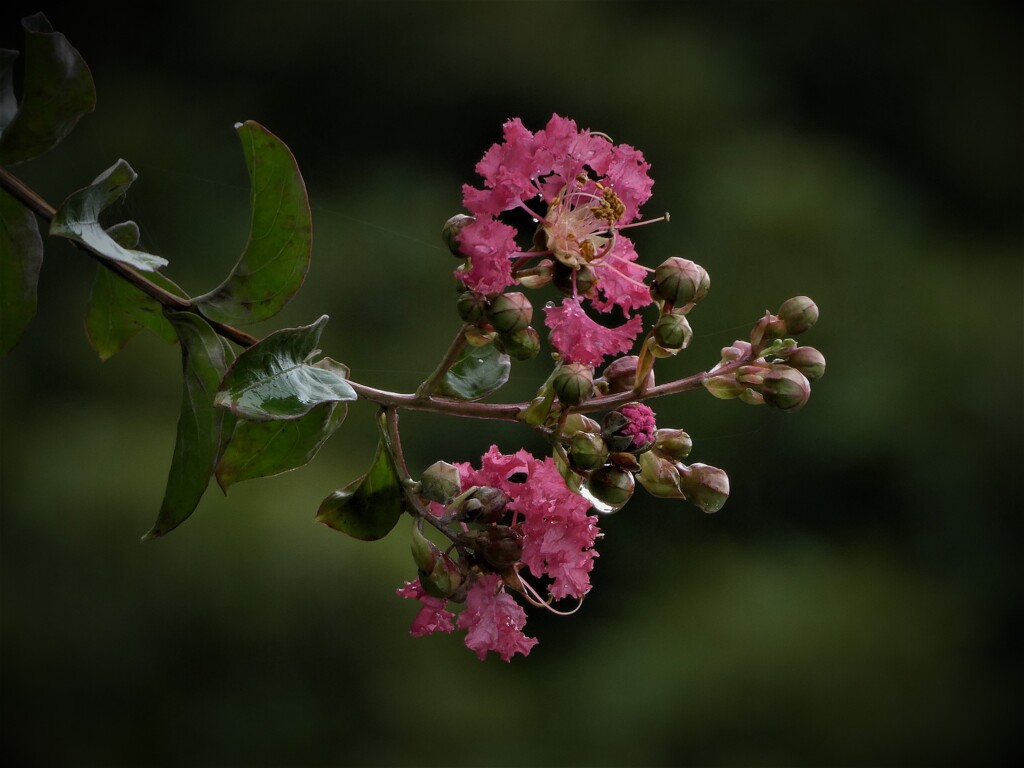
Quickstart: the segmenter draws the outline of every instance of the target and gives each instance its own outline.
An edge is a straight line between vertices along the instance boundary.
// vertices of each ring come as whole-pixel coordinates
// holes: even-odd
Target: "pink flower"
[[[493,445],[482,458],[480,471],[469,470],[463,478],[466,485],[487,485],[499,488],[510,497],[509,508],[523,518],[523,548],[522,561],[535,576],[548,576],[553,580],[549,592],[558,600],[568,596],[581,597],[590,589],[589,573],[598,554],[592,547],[599,533],[596,517],[586,515],[591,505],[585,499],[569,490],[552,459],[538,460],[523,449],[511,455],[504,455]]]
[[[471,289],[484,293],[498,293],[516,282],[511,273],[511,259],[516,250],[513,228],[495,219],[483,218],[466,225],[457,236],[461,252],[469,258],[471,268],[464,272],[456,272],[456,277]]]
[[[399,596],[420,601],[421,607],[410,627],[410,634],[415,637],[419,637],[436,632],[452,632],[454,628],[453,622],[454,614],[446,610],[447,601],[443,598],[435,597],[425,593],[418,579],[407,583],[395,591]]]
[[[594,267],[598,277],[597,290],[600,296],[594,296],[590,300],[593,307],[602,312],[610,312],[616,304],[625,312],[645,307],[653,302],[649,286],[643,282],[649,270],[635,263],[638,257],[632,242],[626,237],[618,235],[614,246],[601,262]]]
[[[629,419],[629,423],[622,429],[623,433],[632,437],[632,447],[638,448],[654,441],[656,429],[655,414],[649,406],[641,403],[632,403],[621,407],[618,411]]]
[[[552,344],[565,360],[595,366],[601,363],[604,357],[627,352],[642,329],[642,319],[640,315],[636,315],[620,326],[613,328],[602,326],[586,315],[578,298],[565,298],[560,306],[549,305],[545,310],[545,323],[551,330],[550,338]]]
[[[467,593],[466,608],[458,617],[458,628],[467,630],[465,644],[476,653],[480,660],[484,660],[488,651],[494,651],[507,663],[516,652],[527,656],[537,643],[537,639],[525,636],[522,630],[526,622],[525,612],[503,588],[500,577],[494,573],[478,576]]]

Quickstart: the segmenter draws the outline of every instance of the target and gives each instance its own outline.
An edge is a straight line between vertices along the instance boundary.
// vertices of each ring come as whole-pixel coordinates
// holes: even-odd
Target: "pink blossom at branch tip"
[[[550,339],[552,344],[565,360],[592,366],[599,365],[606,356],[626,353],[632,346],[634,341],[642,330],[642,316],[635,315],[622,325],[615,328],[608,328],[591,319],[584,311],[578,298],[565,298],[559,306],[550,305],[545,308],[545,323],[551,330]]]
[[[418,579],[411,582],[407,581],[402,587],[396,590],[396,594],[407,599],[415,599],[420,601],[421,607],[414,619],[410,628],[410,634],[415,637],[419,637],[436,632],[452,632],[454,628],[453,620],[456,616],[445,609],[447,601],[443,598],[435,597],[425,593]]]
[[[645,404],[639,403],[632,403],[621,407],[618,411],[628,418],[630,422],[621,430],[624,434],[632,436],[632,447],[638,448],[654,441],[657,427],[653,410]]]
[[[511,270],[511,258],[516,251],[515,230],[510,226],[491,218],[480,218],[465,226],[458,235],[460,251],[469,258],[470,267],[467,271],[455,273],[456,278],[462,281],[468,288],[484,293],[498,293],[515,283]]]
[[[458,617],[458,628],[467,630],[465,645],[475,652],[480,660],[484,660],[488,651],[494,651],[507,663],[516,652],[527,656],[537,643],[537,639],[525,636],[522,630],[526,622],[526,613],[503,588],[500,577],[494,573],[478,576],[468,591],[465,610]]]

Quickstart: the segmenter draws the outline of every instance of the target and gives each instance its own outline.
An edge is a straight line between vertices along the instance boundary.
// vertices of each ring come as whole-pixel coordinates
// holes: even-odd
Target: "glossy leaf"
[[[251,121],[236,125],[242,144],[251,185],[251,228],[246,248],[230,275],[218,289],[196,299],[194,303],[209,318],[229,324],[247,324],[270,318],[283,308],[302,285],[309,267],[312,237],[311,215],[305,186],[294,157],[285,144],[259,124]]]
[[[103,361],[109,359],[143,328],[150,328],[167,342],[177,341],[177,334],[165,316],[160,304],[101,265],[97,267],[86,315],[85,326],[90,344]],[[110,227],[106,233],[122,247],[133,248],[138,244],[139,230],[135,223],[130,221]],[[170,280],[155,272],[146,276],[153,282],[180,297],[187,298],[186,294]]]
[[[37,302],[37,285],[43,258],[43,246],[34,214],[6,192],[0,191],[0,357],[6,355],[16,344],[35,315]]]
[[[327,526],[361,540],[371,541],[381,539],[393,529],[404,509],[403,489],[390,452],[387,448],[387,439],[382,425],[380,440],[373,463],[368,473],[325,498],[320,506],[315,519]]]
[[[21,20],[25,35],[26,60],[22,100],[9,124],[2,122],[10,114],[12,97],[8,97],[9,75],[5,71],[0,85],[0,125],[3,129],[0,138],[0,165],[12,165],[37,157],[58,144],[73,128],[81,117],[95,108],[96,96],[94,83],[88,67],[78,52],[61,33],[55,33],[46,17],[40,13]]]
[[[511,363],[508,355],[500,352],[491,344],[478,347],[467,345],[451,368],[446,373],[436,389],[435,393],[469,401],[477,400],[495,391],[506,383],[510,375]]]
[[[218,336],[203,319],[192,313],[180,312],[167,315],[180,340],[183,363],[183,395],[177,431],[177,437],[163,502],[155,524],[142,540],[162,536],[175,528],[192,514],[205,491],[219,456],[232,432],[235,419],[230,412],[214,407],[213,402],[217,387],[231,360],[232,352],[226,342]]]
[[[277,475],[304,465],[313,459],[321,447],[343,422],[347,413],[347,406],[343,403],[322,403],[298,419],[261,422],[238,420],[233,435],[216,468],[215,474],[220,487],[226,492],[231,485],[245,480]]]
[[[18,108],[13,87],[13,66],[18,54],[16,50],[0,49],[0,137],[13,120]]]
[[[169,263],[161,257],[141,251],[125,248],[112,238],[99,222],[100,213],[124,195],[138,176],[125,160],[119,160],[116,164],[100,175],[89,186],[70,195],[58,209],[50,227],[50,234],[82,243],[103,256],[147,272],[154,271]]]
[[[317,351],[316,347],[328,318],[325,314],[313,325],[297,328],[279,330],[242,353],[224,378],[216,398],[216,404],[229,409],[242,418],[255,421],[298,418],[309,412],[314,406],[327,402],[342,402],[356,399],[357,395],[345,379],[346,371],[340,364],[314,365],[307,362]]]

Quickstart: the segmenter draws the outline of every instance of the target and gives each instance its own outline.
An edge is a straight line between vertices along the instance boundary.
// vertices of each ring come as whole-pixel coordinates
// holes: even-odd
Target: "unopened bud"
[[[585,472],[596,469],[604,465],[609,455],[609,450],[601,435],[580,431],[573,436],[568,452],[571,466],[576,470]]]
[[[659,345],[669,350],[680,350],[688,347],[692,339],[692,330],[688,321],[684,315],[676,313],[670,313],[661,316],[653,327],[654,338]]]
[[[604,466],[591,473],[586,482],[586,489],[592,497],[611,508],[611,511],[618,511],[631,497],[635,487],[635,482],[632,474],[612,466]]]
[[[490,323],[499,334],[507,335],[526,328],[531,324],[533,310],[532,305],[524,294],[517,292],[512,292],[496,296],[490,303],[488,314],[488,319]]]
[[[552,260],[544,259],[535,266],[516,272],[516,277],[520,284],[529,289],[537,289],[545,286],[552,282],[554,270]]]
[[[663,262],[655,271],[653,291],[656,297],[678,306],[699,301],[707,295],[710,285],[710,279],[706,270],[695,262],[679,257],[671,257]]]
[[[725,503],[729,494],[729,483],[727,475],[722,469],[699,463],[688,466],[684,465],[678,465],[681,479],[681,487],[688,500],[706,513],[711,513],[719,511]]]
[[[590,417],[580,413],[572,413],[567,417],[562,429],[562,434],[572,436],[577,432],[598,433],[601,428],[598,422]]]
[[[540,340],[538,332],[533,327],[528,327],[516,331],[510,334],[501,334],[495,338],[494,343],[498,350],[506,353],[516,360],[526,361],[536,357],[540,350]]]
[[[475,221],[474,217],[463,214],[457,214],[446,221],[442,229],[442,239],[453,255],[463,258],[464,254],[460,250],[458,239],[458,235],[466,225]]]
[[[506,515],[509,498],[502,490],[491,486],[482,486],[475,489],[463,502],[460,506],[464,521],[488,524],[496,522]]]
[[[655,454],[663,458],[675,461],[680,461],[686,458],[691,452],[693,443],[691,437],[684,430],[667,428],[668,429],[658,429],[655,434],[655,441],[652,449]]]
[[[441,553],[439,548],[423,534],[422,529],[423,523],[421,519],[417,519],[413,526],[410,547],[413,558],[419,570],[429,572],[433,570]]]
[[[757,386],[761,385],[764,379],[764,375],[770,370],[767,365],[752,364],[742,366],[737,369],[735,378],[738,382],[748,386]]]
[[[748,388],[741,392],[738,398],[743,403],[751,405],[764,405],[765,401],[763,395],[759,392],[751,388]]]
[[[703,385],[706,390],[715,397],[719,399],[733,399],[737,397],[747,388],[746,384],[739,383],[736,379],[734,374],[708,377],[703,381]]]
[[[805,404],[809,398],[811,389],[808,379],[798,370],[782,365],[776,365],[764,375],[764,380],[761,386],[760,391],[765,403],[780,410],[789,411],[797,410]]]
[[[633,390],[635,383],[639,357],[630,355],[618,358],[608,365],[604,370],[601,379],[607,382],[609,393],[619,393]],[[656,385],[653,370],[648,373],[643,389],[650,389]]]
[[[451,464],[443,461],[437,461],[424,471],[420,479],[420,495],[429,500],[444,504],[447,503],[461,492],[461,481],[458,468]]]
[[[567,406],[579,405],[590,397],[594,393],[593,369],[580,363],[563,363],[552,379],[552,385],[560,401]]]
[[[777,356],[789,366],[799,371],[810,381],[815,381],[821,378],[825,372],[826,364],[824,356],[816,349],[812,347],[794,347],[782,350]]]
[[[598,281],[598,276],[595,270],[590,266],[585,264],[575,269],[561,262],[556,262],[553,266],[553,284],[563,293],[568,296],[578,295],[583,296],[588,295],[594,288]]]
[[[488,308],[488,301],[484,294],[474,291],[466,291],[459,295],[456,303],[458,314],[463,321],[476,324],[483,320],[486,316]]]
[[[778,319],[784,324],[785,332],[781,335],[795,335],[805,332],[815,325],[819,315],[818,306],[807,296],[798,296],[786,300],[781,306],[777,314]]]
[[[522,558],[523,536],[520,532],[508,526],[497,526],[481,530],[466,532],[459,537],[460,541],[475,552],[497,571],[504,571],[519,562]]]
[[[644,488],[652,495],[659,498],[683,498],[684,495],[680,487],[680,475],[678,470],[671,461],[656,455],[654,451],[648,451],[639,457],[641,471],[636,477]]]

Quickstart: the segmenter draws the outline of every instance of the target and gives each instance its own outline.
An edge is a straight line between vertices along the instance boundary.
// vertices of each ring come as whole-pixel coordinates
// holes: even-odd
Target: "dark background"
[[[683,254],[709,269],[713,290],[692,316],[696,337],[691,350],[659,366],[660,381],[703,369],[763,311],[798,293],[815,297],[823,315],[804,342],[825,351],[830,368],[796,416],[715,400],[703,392],[653,402],[661,425],[686,427],[696,442],[693,458],[728,470],[733,495],[717,516],[639,494],[619,515],[604,520],[592,595],[572,619],[531,614],[527,630],[542,641],[528,659],[478,661],[457,636],[408,637],[414,607],[392,592],[413,573],[403,529],[379,544],[359,543],[311,522],[319,500],[366,469],[375,443],[372,408],[356,403],[342,429],[307,469],[207,496],[194,516],[168,539],[139,545],[159,506],[178,415],[180,364],[176,350],[145,334],[103,365],[86,344],[81,322],[95,266],[66,244],[49,242],[36,322],[0,368],[3,757],[17,765],[998,765],[1021,751],[1020,478],[1022,451],[1022,13],[1011,3],[924,2],[518,3],[146,3],[129,12],[83,3],[4,10],[1,44],[21,49],[18,17],[42,9],[93,67],[99,106],[57,150],[15,170],[55,205],[123,156],[141,175],[116,213],[141,223],[144,247],[171,260],[167,273],[196,295],[220,282],[247,238],[248,186],[233,123],[254,118],[281,137],[299,158],[314,209],[314,264],[299,298],[258,334],[332,315],[322,346],[366,384],[409,391],[430,371],[456,328],[450,259],[437,237],[443,221],[460,210],[460,185],[512,115],[536,131],[554,111],[645,151],[656,183],[647,214],[671,210],[672,222],[635,233],[644,264]],[[477,458],[490,444],[544,450],[523,428],[410,414],[403,422],[411,465]],[[504,399],[527,398],[547,373],[540,362],[517,366]]]

